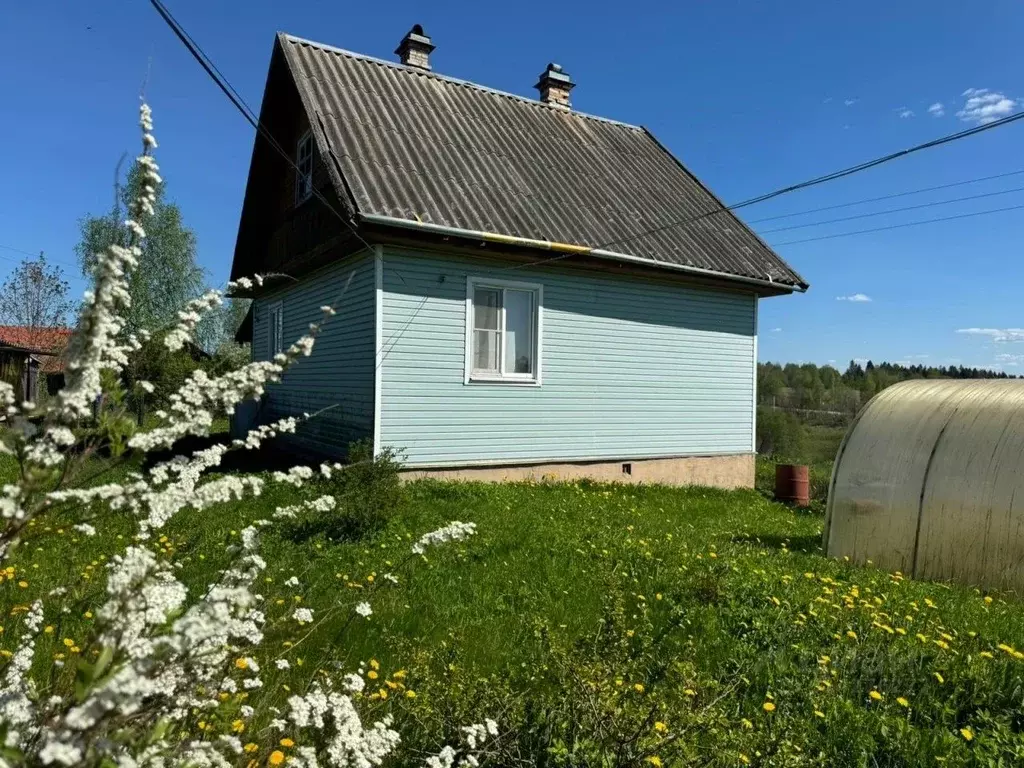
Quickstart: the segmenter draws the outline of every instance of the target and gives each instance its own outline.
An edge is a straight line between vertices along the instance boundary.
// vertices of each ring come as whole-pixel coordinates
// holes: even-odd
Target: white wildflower
[[[368,602],[361,602],[355,606],[355,612],[359,615],[363,617],[368,617],[373,614],[372,608]]]

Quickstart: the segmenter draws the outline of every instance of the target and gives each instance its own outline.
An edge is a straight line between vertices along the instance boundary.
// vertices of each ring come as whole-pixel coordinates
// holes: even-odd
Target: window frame
[[[542,383],[543,313],[543,285],[538,283],[493,279],[481,276],[467,276],[465,306],[465,349],[464,384],[469,385],[481,384],[486,385],[504,384],[523,387],[539,387]],[[528,374],[508,373],[504,371],[506,358],[505,342],[506,338],[504,290],[532,291],[535,305],[533,322],[532,345],[534,359],[533,372]],[[499,327],[501,342],[499,353],[499,371],[497,375],[475,372],[473,368],[474,316],[474,294],[477,289],[489,289],[501,291],[499,318]]]
[[[283,304],[281,300],[268,304],[267,313],[267,317],[268,327],[267,331],[268,343],[268,360],[272,361],[277,354],[283,352]],[[276,317],[276,328],[275,325],[275,315]]]
[[[312,197],[313,183],[313,172],[315,161],[315,155],[311,131],[307,130],[298,140],[296,144],[295,159],[295,205],[299,206]],[[302,149],[308,145],[309,157],[309,164],[308,177],[303,176],[301,168],[302,162]],[[305,178],[308,178],[308,186],[304,185]]]

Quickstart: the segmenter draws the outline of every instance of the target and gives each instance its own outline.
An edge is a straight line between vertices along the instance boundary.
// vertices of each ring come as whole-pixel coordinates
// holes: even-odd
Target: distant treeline
[[[761,405],[779,408],[854,413],[875,394],[896,383],[911,379],[947,378],[968,379],[1014,378],[1003,372],[960,366],[944,366],[904,365],[885,362],[876,364],[869,360],[863,365],[851,360],[844,373],[829,365],[761,363],[758,367],[758,398]]]

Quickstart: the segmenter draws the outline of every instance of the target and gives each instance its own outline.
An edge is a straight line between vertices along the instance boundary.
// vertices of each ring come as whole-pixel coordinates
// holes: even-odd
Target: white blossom
[[[444,543],[464,540],[475,533],[476,527],[475,523],[466,523],[454,521],[440,529],[424,534],[411,549],[414,554],[424,554],[428,547]]]
[[[362,602],[357,604],[354,610],[359,615],[363,617],[368,617],[373,614],[372,608],[368,602]]]

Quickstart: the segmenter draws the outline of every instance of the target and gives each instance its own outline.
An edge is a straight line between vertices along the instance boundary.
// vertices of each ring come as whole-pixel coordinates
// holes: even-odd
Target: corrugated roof
[[[679,265],[721,274],[766,280],[801,289],[807,286],[800,276],[729,211],[674,225],[724,208],[722,204],[645,129],[552,106],[485,87],[281,34],[278,39],[322,146],[340,176],[338,193],[349,198],[358,213],[604,249],[661,265]]]

